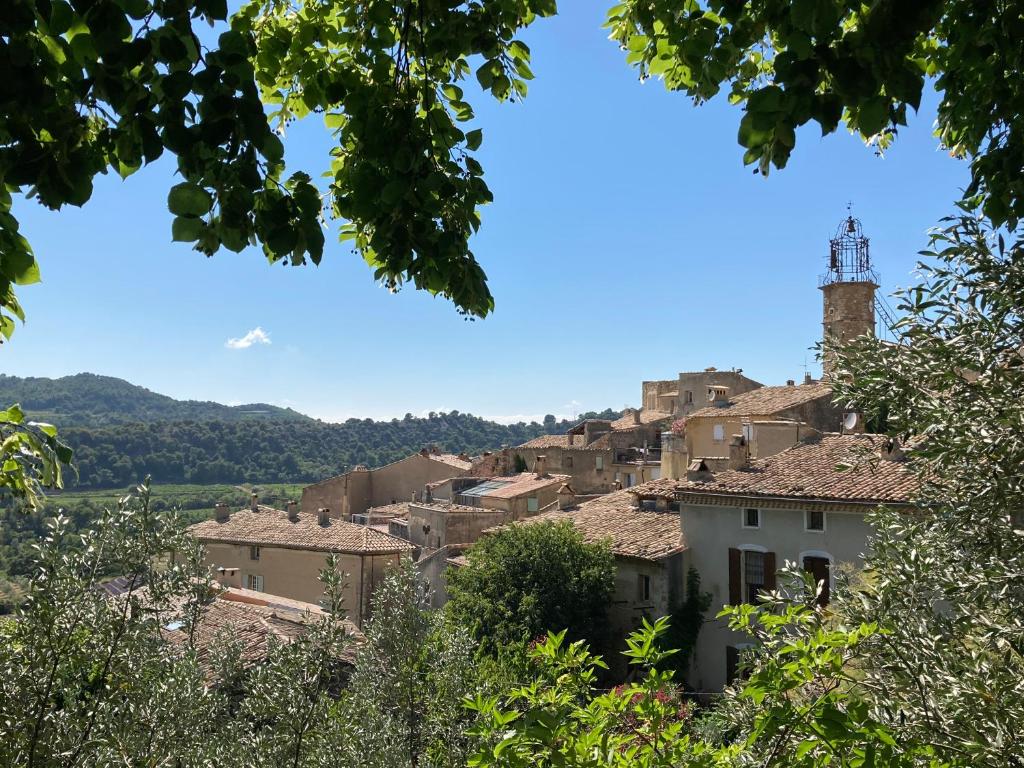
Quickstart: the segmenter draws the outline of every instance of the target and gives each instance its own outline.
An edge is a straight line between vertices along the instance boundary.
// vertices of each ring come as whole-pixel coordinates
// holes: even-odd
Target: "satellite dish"
[[[861,416],[855,412],[850,412],[845,415],[843,423],[844,431],[851,431],[857,428]]]
[[[714,388],[709,388],[707,392],[707,400],[710,402],[714,402],[716,393]]]

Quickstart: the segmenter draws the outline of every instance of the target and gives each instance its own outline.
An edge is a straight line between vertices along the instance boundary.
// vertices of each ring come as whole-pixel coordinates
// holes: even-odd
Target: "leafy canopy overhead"
[[[322,259],[326,217],[342,218],[341,239],[351,239],[379,279],[394,288],[405,282],[452,299],[464,313],[484,316],[494,307],[483,273],[467,243],[479,223],[478,207],[492,199],[472,152],[481,145],[482,131],[459,128],[474,115],[458,84],[475,70],[479,83],[501,101],[527,92],[529,49],[513,36],[536,16],[554,13],[554,0],[488,0],[484,3],[412,2],[248,2],[229,20],[226,0],[11,0],[0,4],[0,255],[0,332],[9,338],[15,317],[24,318],[12,286],[38,281],[38,266],[12,212],[12,194],[25,194],[51,210],[88,202],[96,175],[113,171],[125,177],[169,151],[175,156],[181,181],[170,188],[166,203],[174,217],[171,236],[210,256],[222,247],[237,251],[258,242],[269,260],[297,265]],[[327,190],[320,190],[305,171],[286,175],[280,136],[289,122],[319,112],[337,141],[329,162]]]
[[[480,224],[479,207],[493,199],[474,154],[483,139],[462,86],[472,77],[498,100],[521,98],[531,77],[529,48],[514,36],[537,17],[556,13],[555,0],[368,0],[251,0],[229,18],[226,0],[9,0],[0,5],[0,329],[8,337],[23,313],[12,288],[39,280],[39,268],[12,212],[13,194],[26,194],[50,209],[87,203],[99,173],[128,175],[170,151],[181,179],[168,192],[173,237],[207,254],[259,243],[270,262],[318,263],[324,253],[326,220],[339,219],[338,234],[364,257],[377,279],[394,290],[404,283],[450,298],[463,313],[483,317],[494,302],[468,241]],[[826,135],[843,123],[880,149],[888,145],[919,103],[929,78],[942,94],[937,125],[939,142],[953,154],[971,160],[972,182],[967,193],[996,225],[1015,225],[1024,210],[1024,141],[1017,117],[1024,106],[1017,74],[1024,66],[1020,2],[926,1],[916,3],[801,0],[748,3],[735,0],[627,0],[609,10],[608,28],[642,76],[660,76],[668,87],[704,102],[725,87],[744,111],[738,135],[746,163],[756,163],[762,173],[785,165],[796,144],[796,129],[814,120]],[[285,174],[282,135],[289,122],[319,113],[334,139],[322,189],[305,170]]]
[[[867,142],[884,150],[907,122],[909,110],[918,110],[926,80],[941,93],[936,132],[941,144],[955,156],[971,159],[972,181],[966,196],[976,198],[993,223],[1014,226],[1024,211],[1024,183],[1019,172],[1024,163],[1024,134],[1018,117],[1024,104],[1018,73],[1024,63],[1022,7],[1019,2],[948,0],[857,2],[849,0],[768,0],[760,3],[737,0],[627,0],[609,10],[607,26],[643,76],[659,76],[669,90],[685,92],[697,102],[707,101],[728,84],[730,102],[744,105],[737,139],[746,150],[743,160],[767,174],[771,166],[783,168],[796,144],[795,129],[812,121],[819,125],[823,135],[834,132],[842,121]]]

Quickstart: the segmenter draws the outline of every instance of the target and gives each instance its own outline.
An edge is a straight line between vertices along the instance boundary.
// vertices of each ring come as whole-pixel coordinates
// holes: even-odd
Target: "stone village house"
[[[883,504],[900,510],[909,507],[918,482],[899,452],[883,436],[860,434],[825,434],[764,459],[753,460],[738,468],[713,473],[703,468],[691,470],[686,479],[658,481],[636,490],[651,493],[671,487],[678,505],[681,537],[690,544],[685,554],[684,571],[692,566],[701,575],[701,589],[712,593],[713,601],[698,641],[691,681],[698,690],[718,690],[733,678],[739,654],[748,639],[729,630],[726,621],[713,618],[723,605],[755,601],[759,591],[775,589],[777,569],[788,561],[812,573],[823,584],[822,599],[827,602],[839,566],[861,570],[871,531],[864,514]]]
[[[299,513],[297,504],[291,501],[286,512],[259,504],[254,496],[251,507],[230,514],[225,504],[218,505],[214,519],[201,522],[190,527],[191,534],[203,545],[205,564],[215,571],[221,584],[228,587],[239,587],[315,604],[324,597],[319,575],[329,554],[337,554],[340,569],[345,576],[344,603],[348,619],[360,628],[369,612],[372,593],[390,568],[415,548],[409,542],[375,529],[330,517],[324,509],[317,514]]]
[[[303,489],[301,500],[301,510],[313,513],[322,508],[328,509],[331,516],[350,521],[352,516],[365,513],[367,509],[409,500],[418,496],[426,484],[458,476],[479,475],[493,469],[494,462],[484,458],[475,462],[467,456],[443,453],[435,448],[425,448],[419,452],[382,467],[372,469],[360,465],[348,472],[311,485]]]

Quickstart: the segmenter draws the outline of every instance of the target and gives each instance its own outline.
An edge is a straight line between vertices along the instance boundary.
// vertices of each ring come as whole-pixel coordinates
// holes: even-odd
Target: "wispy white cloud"
[[[261,344],[270,345],[271,341],[268,334],[261,327],[257,327],[247,332],[244,336],[237,338],[230,338],[225,342],[225,346],[230,349],[245,349],[257,344]]]

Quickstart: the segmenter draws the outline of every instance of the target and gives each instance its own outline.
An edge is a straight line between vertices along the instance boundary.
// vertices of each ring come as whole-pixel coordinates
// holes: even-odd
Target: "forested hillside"
[[[235,406],[230,406],[208,401],[182,401],[156,393],[118,378],[87,373],[82,373],[55,379],[36,377],[24,378],[0,374],[0,404],[19,403],[27,414],[36,420],[52,422],[64,426],[101,426],[145,421],[192,420],[250,421],[261,420],[313,421],[308,417],[293,410],[261,403]]]
[[[351,419],[339,424],[320,422],[294,411],[263,405],[231,407],[211,402],[178,401],[115,378],[82,374],[57,379],[23,378],[0,375],[0,404],[18,403],[34,418],[55,422],[74,451],[79,480],[69,477],[68,488],[124,488],[150,475],[155,483],[214,484],[312,482],[334,475],[359,463],[378,467],[429,445],[436,445],[447,451],[475,453],[521,443],[542,434],[563,432],[571,423],[547,416],[542,423],[501,424],[456,411],[385,421]],[[618,417],[617,411],[582,416]]]

